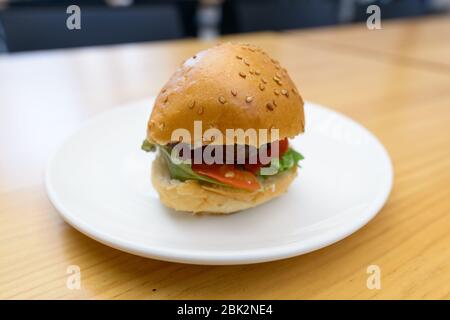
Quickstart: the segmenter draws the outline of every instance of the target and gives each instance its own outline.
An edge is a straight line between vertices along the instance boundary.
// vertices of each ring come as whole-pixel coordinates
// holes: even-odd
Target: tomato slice
[[[289,143],[287,138],[282,139],[284,140],[280,140],[272,143],[269,155],[272,157],[277,158],[281,158],[288,149],[289,147]],[[278,152],[274,152],[272,155],[272,147],[275,143],[275,146],[278,142]]]
[[[256,177],[260,170],[264,165],[258,161],[256,164],[244,164],[245,170],[241,170],[232,164],[193,164],[192,167],[193,171],[201,175],[207,176],[225,184],[237,188],[252,191],[259,190],[261,186]],[[281,158],[288,149],[289,147],[288,138],[272,143],[271,145],[278,143],[278,148],[277,152],[271,152],[275,150],[271,148],[267,151],[269,156],[275,158]]]
[[[244,166],[245,170],[249,171],[255,174],[255,175],[259,173],[259,171],[263,165],[259,162],[255,164],[244,164]]]
[[[279,144],[278,148],[278,152],[274,152],[272,155],[272,149],[269,149],[268,152],[269,157],[274,158],[281,158],[285,154],[289,147],[288,139],[286,138],[284,139],[273,143],[277,143]],[[251,172],[255,174],[258,174],[261,168],[267,166],[271,165],[269,164],[264,165],[260,163],[258,158],[258,162],[255,164],[245,164],[244,166],[246,170]]]
[[[250,191],[255,191],[259,190],[261,186],[256,178],[255,174],[251,173],[252,172],[237,169],[234,165],[228,164],[214,164],[210,165],[204,164],[193,164],[192,167],[193,171],[199,174],[218,180],[218,181],[233,187]]]
[[[288,138],[284,138],[283,140],[280,140],[279,150],[280,152],[280,158],[286,153],[289,147],[289,145]]]

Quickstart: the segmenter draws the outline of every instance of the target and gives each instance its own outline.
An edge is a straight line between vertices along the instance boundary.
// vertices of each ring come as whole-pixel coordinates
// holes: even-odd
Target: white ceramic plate
[[[145,134],[147,120],[154,100],[147,100],[133,103],[102,114],[93,118],[63,144],[49,162],[46,173],[46,186],[50,200],[69,224],[89,236],[112,247],[135,254],[156,259],[195,264],[241,264],[262,262],[286,258],[315,250],[333,243],[351,234],[363,226],[374,217],[386,201],[391,189],[393,172],[388,154],[379,141],[366,129],[343,115],[312,103],[305,103],[306,133],[291,141],[292,145],[305,156],[298,176],[285,195],[256,208],[225,216],[192,215],[167,209],[159,201],[157,192],[153,188],[150,181],[150,172],[154,154],[141,151],[140,146]]]

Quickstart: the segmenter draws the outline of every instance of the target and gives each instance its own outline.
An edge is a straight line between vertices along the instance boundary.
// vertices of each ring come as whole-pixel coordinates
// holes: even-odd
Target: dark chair
[[[159,4],[157,5],[122,7],[114,8],[103,6],[91,6],[85,5],[81,6],[81,30],[69,30],[66,25],[66,21],[69,16],[66,12],[66,6],[53,6],[32,8],[20,7],[12,8],[0,11],[0,19],[3,23],[6,35],[6,42],[11,52],[20,51],[99,45],[181,38],[183,35],[183,31],[177,8],[171,4]]]
[[[224,2],[223,8],[222,23],[221,29],[223,33],[250,32],[268,30],[282,30],[312,27],[335,24],[338,22],[338,17],[339,1],[335,0],[232,0]]]
[[[9,51],[7,50],[6,41],[6,37],[1,21],[0,22],[0,54]]]

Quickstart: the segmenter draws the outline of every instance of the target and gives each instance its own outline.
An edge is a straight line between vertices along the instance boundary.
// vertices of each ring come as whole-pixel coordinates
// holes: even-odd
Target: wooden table
[[[137,257],[105,246],[83,235],[64,223],[46,197],[42,180],[44,164],[48,156],[65,137],[90,116],[122,103],[154,95],[182,60],[212,43],[193,40],[23,54],[0,57],[0,298],[114,298],[118,299],[207,298],[326,298],[450,298],[450,44],[450,16],[383,23],[383,30],[369,31],[362,25],[282,33],[249,34],[238,38],[264,47],[287,68],[306,99],[330,106],[361,122],[378,136],[391,154],[395,170],[394,188],[388,203],[372,222],[351,236],[329,247],[301,256],[280,261],[246,266],[197,266],[163,262]],[[368,265],[377,264],[381,270],[381,290],[369,290],[366,285]],[[78,265],[81,269],[81,290],[69,290],[66,286],[68,265]]]

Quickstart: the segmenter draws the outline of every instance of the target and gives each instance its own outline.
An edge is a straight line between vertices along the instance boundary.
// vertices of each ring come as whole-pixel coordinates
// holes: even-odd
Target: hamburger
[[[224,43],[200,52],[186,60],[177,70],[157,96],[147,127],[147,136],[142,145],[142,150],[158,152],[152,166],[152,183],[159,194],[162,203],[175,210],[198,213],[227,214],[256,206],[272,199],[285,192],[296,176],[299,162],[304,157],[289,145],[288,139],[304,132],[304,103],[295,85],[284,68],[260,48],[246,44]]]

